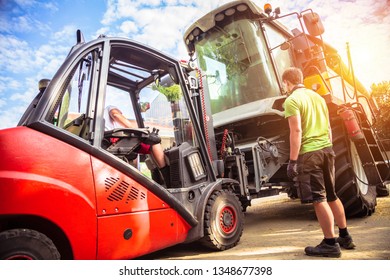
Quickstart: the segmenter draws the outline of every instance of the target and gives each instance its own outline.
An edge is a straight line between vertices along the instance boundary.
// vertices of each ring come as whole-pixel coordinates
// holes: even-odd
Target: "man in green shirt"
[[[311,90],[305,88],[303,84],[303,76],[301,70],[297,68],[289,68],[283,73],[282,78],[284,85],[288,92],[288,96],[285,102],[285,116],[288,120],[290,131],[290,160],[287,169],[288,176],[297,181],[302,202],[313,202],[315,212],[324,236],[323,241],[315,247],[305,247],[305,253],[312,256],[341,257],[340,246],[347,249],[352,249],[356,246],[348,232],[344,208],[335,191],[335,154],[332,148],[332,138],[328,110],[325,100],[318,94]],[[336,240],[334,228],[334,220],[339,228],[339,236]]]

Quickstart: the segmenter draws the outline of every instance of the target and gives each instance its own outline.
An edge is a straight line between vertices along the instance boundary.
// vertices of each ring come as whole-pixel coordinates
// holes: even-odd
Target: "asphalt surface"
[[[315,246],[321,241],[323,237],[311,204],[301,204],[299,200],[291,200],[285,195],[254,200],[245,215],[245,223],[244,232],[238,245],[226,251],[211,251],[196,243],[179,245],[159,251],[143,257],[142,259],[209,260],[226,260],[241,259],[256,260],[260,259],[267,260],[308,260],[314,258],[305,255],[303,250],[307,246]],[[343,250],[341,259],[352,260],[390,260],[390,197],[377,198],[377,204],[375,213],[369,217],[348,219],[348,228],[357,246],[355,250]],[[317,260],[323,258],[313,257]]]

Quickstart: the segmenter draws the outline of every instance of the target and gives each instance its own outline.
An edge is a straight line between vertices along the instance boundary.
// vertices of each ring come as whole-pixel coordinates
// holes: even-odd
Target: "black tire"
[[[341,118],[337,117],[332,120],[333,148],[336,155],[335,165],[336,173],[336,192],[344,206],[345,212],[347,217],[358,216],[365,216],[370,215],[375,211],[376,201],[376,186],[368,184],[367,178],[361,162],[356,150],[355,144],[351,141],[350,141],[344,128],[343,122]]]
[[[60,260],[60,255],[57,249],[52,241],[45,235],[41,233],[34,230],[26,229],[12,229],[0,233],[0,259],[3,260]]]
[[[377,193],[377,197],[384,197],[389,196],[389,189],[388,185],[389,183],[387,180],[384,184],[378,185],[376,189]]]
[[[202,244],[210,248],[217,250],[226,250],[235,246],[236,246],[240,239],[243,231],[244,223],[244,215],[242,211],[241,203],[235,194],[229,190],[217,190],[211,195],[207,203],[204,215],[204,236],[201,241]]]

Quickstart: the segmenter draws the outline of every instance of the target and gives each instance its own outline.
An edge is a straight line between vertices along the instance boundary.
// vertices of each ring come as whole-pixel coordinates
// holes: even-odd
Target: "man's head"
[[[282,80],[288,92],[290,92],[294,87],[303,83],[303,76],[302,71],[298,68],[292,67],[285,70],[282,76]]]

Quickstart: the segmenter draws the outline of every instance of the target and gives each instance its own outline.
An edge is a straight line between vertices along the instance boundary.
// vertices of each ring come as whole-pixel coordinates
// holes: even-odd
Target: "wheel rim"
[[[34,259],[30,256],[25,254],[17,254],[6,258],[6,260],[32,260]]]
[[[235,211],[234,208],[233,208],[229,206],[225,206],[221,209],[219,217],[219,224],[221,229],[223,233],[228,234],[229,234],[235,230],[237,223],[236,224],[237,218],[237,216]]]

